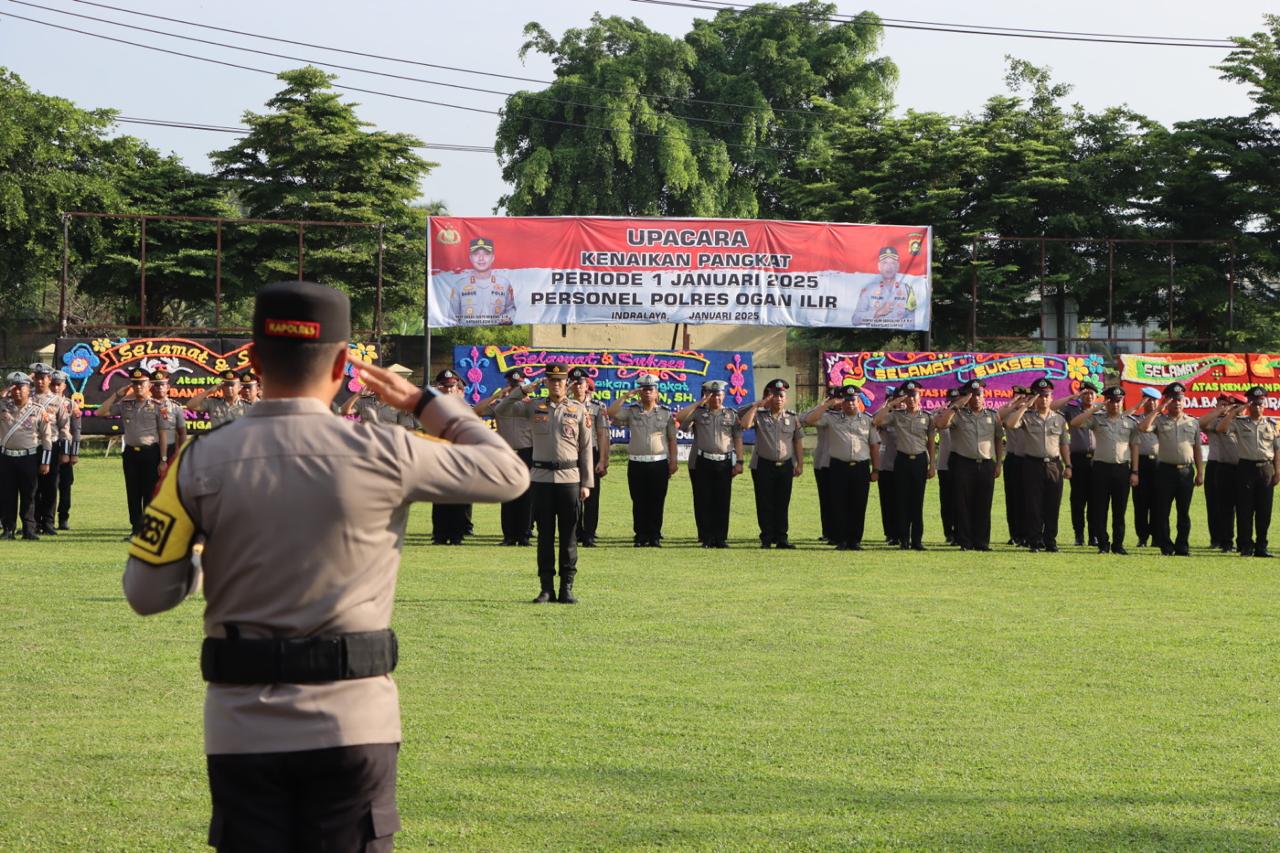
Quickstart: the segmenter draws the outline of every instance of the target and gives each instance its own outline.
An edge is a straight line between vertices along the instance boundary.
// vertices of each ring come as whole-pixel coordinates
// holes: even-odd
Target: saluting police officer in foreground
[[[1125,516],[1131,487],[1137,485],[1140,477],[1138,464],[1139,429],[1136,421],[1123,412],[1124,390],[1119,386],[1112,386],[1101,392],[1102,402],[1091,405],[1089,409],[1077,413],[1069,423],[1073,438],[1079,432],[1089,431],[1093,436],[1089,461],[1091,467],[1091,496],[1087,512],[1089,538],[1101,553],[1128,554],[1123,545],[1126,531]],[[1107,535],[1108,510],[1111,518],[1111,537]]]
[[[703,382],[701,399],[677,413],[678,424],[691,428],[694,438],[689,457],[688,466],[693,495],[695,523],[699,542],[703,548],[729,548],[727,542],[733,479],[743,472],[743,453],[742,430],[737,414],[723,405],[725,383],[718,380]]]
[[[8,376],[9,387],[5,396],[0,402],[0,529],[0,539],[13,540],[19,516],[22,524],[22,539],[37,541],[35,500],[38,478],[50,470],[54,432],[46,407],[31,400],[31,378],[24,373],[14,372]]]
[[[789,385],[785,380],[775,379],[766,384],[764,400],[751,403],[739,416],[742,430],[755,428],[756,434],[751,466],[761,544],[761,548],[795,549],[789,538],[789,509],[793,480],[801,475],[803,467],[803,426],[797,413],[785,408],[786,396]]]
[[[1239,455],[1236,476],[1237,547],[1241,555],[1268,558],[1273,556],[1267,548],[1275,486],[1280,483],[1280,470],[1276,466],[1276,450],[1280,448],[1280,431],[1274,418],[1264,415],[1267,393],[1261,386],[1253,386],[1245,393],[1246,405],[1234,405],[1216,427],[1219,433],[1235,436]]]
[[[1062,480],[1071,478],[1068,428],[1065,419],[1058,413],[1051,410],[1053,383],[1046,378],[1041,378],[1032,383],[1031,389],[1035,394],[1033,403],[1023,399],[1015,405],[1005,425],[1012,432],[1022,430],[1025,456],[1021,465],[1025,511],[1023,518],[1028,547],[1033,553],[1042,550],[1056,553],[1059,549],[1056,541],[1062,492]]]
[[[1166,386],[1164,400],[1160,409],[1147,415],[1139,424],[1139,430],[1155,432],[1158,441],[1155,492],[1156,502],[1153,512],[1153,542],[1166,555],[1189,556],[1190,509],[1194,488],[1204,483],[1203,461],[1200,452],[1200,429],[1198,421],[1184,412],[1183,405],[1185,386],[1178,381]],[[1176,542],[1170,538],[1169,512],[1177,504]]]
[[[531,477],[533,512],[537,533],[537,565],[541,591],[533,602],[539,604],[557,600],[555,590],[557,529],[559,538],[560,603],[572,604],[578,602],[573,592],[577,558],[576,529],[580,502],[586,498],[593,484],[590,425],[585,405],[566,396],[568,373],[563,365],[551,364],[546,367],[545,379],[548,395],[546,399],[505,397],[496,407],[496,412],[505,417],[519,417],[531,421],[533,455]]]
[[[936,435],[933,419],[920,409],[919,398],[920,384],[913,380],[908,380],[897,390],[898,399],[890,406],[879,411],[872,422],[878,429],[887,427],[892,429],[897,450],[894,472],[897,516],[900,529],[899,548],[923,551],[923,507],[926,481],[936,476]]]
[[[528,471],[518,457],[461,402],[415,386],[379,367],[365,365],[361,374],[383,400],[420,418],[425,431],[446,441],[429,441],[411,431],[363,425],[332,416],[329,405],[344,380],[350,324],[349,299],[336,290],[300,281],[265,286],[256,295],[251,360],[263,378],[267,397],[238,419],[182,447],[131,544],[123,591],[134,610],[145,615],[176,607],[198,584],[190,553],[198,534],[203,536],[204,643],[200,669],[209,683],[205,705],[205,747],[213,810],[209,841],[224,851],[389,851],[399,824],[395,802],[395,767],[401,731],[396,684],[389,676],[398,657],[395,639],[389,628],[401,545],[411,502],[445,500],[497,501],[527,485]]]
[[[640,377],[635,391],[618,397],[607,410],[608,416],[616,423],[629,429],[628,485],[632,503],[634,547],[661,547],[665,503],[670,479],[678,469],[676,427],[673,413],[658,402],[658,377],[648,374]],[[640,399],[639,405],[625,405],[637,393]]]
[[[854,385],[836,389],[836,394],[822,406],[808,412],[803,420],[805,426],[816,426],[820,436],[824,436],[829,468],[829,499],[831,503],[830,535],[828,541],[838,550],[861,551],[870,484],[875,478],[880,456],[880,439],[871,419],[862,408],[858,390]]]
[[[944,436],[949,435],[951,452],[949,462],[955,508],[955,539],[961,550],[990,551],[991,515],[995,481],[1001,477],[1005,430],[997,412],[985,406],[985,383],[979,379],[972,379],[960,386],[954,402],[936,416],[934,425]]]

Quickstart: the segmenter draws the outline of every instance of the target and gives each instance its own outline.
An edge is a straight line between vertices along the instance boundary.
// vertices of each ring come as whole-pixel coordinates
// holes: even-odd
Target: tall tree
[[[723,10],[710,20],[698,20],[683,40],[652,31],[641,20],[595,15],[587,28],[569,30],[558,40],[536,22],[528,24],[522,56],[533,50],[552,58],[557,80],[541,92],[520,92],[508,98],[498,130],[497,150],[512,191],[499,205],[511,214],[581,214],[773,217],[793,214],[774,184],[802,159],[813,157],[823,144],[821,126],[827,105],[888,105],[897,70],[890,60],[874,57],[882,32],[876,17],[867,14],[850,23],[830,24],[834,6],[810,0],[786,8],[762,3],[746,11]]]
[[[247,217],[360,223],[385,226],[383,310],[392,311],[421,302],[423,265],[422,232],[411,206],[418,196],[420,180],[435,166],[413,152],[422,143],[411,135],[372,130],[357,117],[354,104],[343,102],[331,86],[333,76],[311,66],[279,74],[286,87],[267,102],[268,112],[244,114],[250,132],[229,148],[211,153],[219,178],[230,182]],[[378,246],[378,229],[313,226],[305,230],[303,267],[306,277],[347,289],[359,324],[372,326]],[[229,255],[247,286],[298,275],[298,238],[295,230],[274,226],[249,227]]]

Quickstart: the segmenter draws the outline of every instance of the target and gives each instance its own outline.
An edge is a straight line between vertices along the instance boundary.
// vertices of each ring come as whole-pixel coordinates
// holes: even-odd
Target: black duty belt
[[[398,660],[398,642],[393,630],[387,630],[301,638],[274,638],[254,639],[232,638],[204,638],[201,654],[201,668],[204,679],[209,682],[231,684],[304,683],[320,683],[380,676],[394,671]]]
[[[536,469],[552,470],[553,471],[575,469],[579,466],[577,461],[565,462],[539,461],[535,459],[532,463],[532,467]]]

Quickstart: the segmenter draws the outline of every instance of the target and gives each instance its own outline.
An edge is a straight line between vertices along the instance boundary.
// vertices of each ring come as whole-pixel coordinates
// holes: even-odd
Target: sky
[[[226,126],[240,125],[245,111],[259,111],[281,84],[271,75],[200,62],[41,26],[10,17],[17,15],[275,72],[305,64],[175,39],[58,14],[54,9],[278,53],[462,85],[510,91],[541,88],[535,84],[367,59],[149,19],[69,0],[0,0],[0,62],[40,92],[70,99],[83,108],[113,108],[124,116]],[[512,0],[375,0],[360,4],[335,0],[94,0],[120,8],[265,35],[423,62],[549,80],[553,75],[549,60],[538,54],[519,59],[525,24],[535,19],[557,37],[569,28],[587,26],[593,13],[641,18],[652,29],[681,37],[694,19],[715,13],[621,0],[557,0],[541,3]],[[1070,100],[1092,110],[1123,104],[1162,122],[1247,113],[1251,107],[1243,87],[1220,80],[1212,66],[1226,56],[1226,50],[1082,43],[887,29],[881,50],[899,66],[896,108],[961,113],[979,110],[986,98],[1003,91],[1006,54],[1052,68],[1056,80],[1074,86]],[[1260,31],[1268,4],[1246,0],[1209,4],[1184,0],[1078,0],[1074,3],[991,0],[962,4],[941,0],[916,0],[906,11],[900,2],[839,0],[839,11],[852,14],[867,8],[883,16],[972,25],[1218,39]],[[386,131],[406,132],[430,143],[492,146],[497,116],[362,94],[349,94],[361,118]],[[494,154],[430,151],[423,155],[440,165],[423,181],[423,198],[443,201],[451,214],[467,216],[489,215],[506,189]],[[208,170],[208,152],[231,144],[231,135],[196,130],[128,125],[122,130],[179,157],[192,169]],[[340,70],[339,83],[488,110],[501,108],[503,97]]]

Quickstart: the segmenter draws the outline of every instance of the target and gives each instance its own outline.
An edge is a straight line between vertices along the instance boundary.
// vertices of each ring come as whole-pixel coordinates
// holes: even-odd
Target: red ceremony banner
[[[930,320],[930,228],[918,227],[745,220],[588,218],[570,217],[432,217],[428,229],[429,262],[428,312],[431,327],[541,323],[664,323],[863,327],[902,330],[927,330]]]

